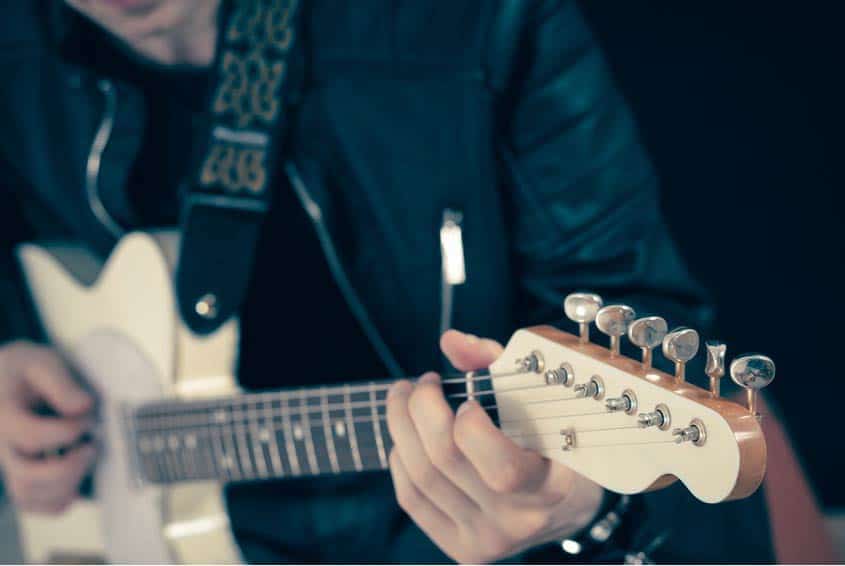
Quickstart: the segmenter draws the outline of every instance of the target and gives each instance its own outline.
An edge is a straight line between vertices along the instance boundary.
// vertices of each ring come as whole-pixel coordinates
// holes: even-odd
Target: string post
[[[544,358],[541,352],[534,350],[527,356],[517,359],[515,363],[522,371],[530,373],[541,373],[545,368],[545,363]]]
[[[633,391],[629,390],[625,390],[620,397],[610,398],[606,399],[605,404],[608,412],[624,412],[628,414],[634,414],[637,409],[637,398]]]
[[[555,369],[550,369],[545,372],[545,380],[547,385],[562,385],[565,387],[570,387],[574,382],[574,370],[570,364],[565,362]]]
[[[594,376],[586,383],[576,385],[573,390],[577,398],[591,398],[599,400],[604,396],[605,389],[603,381],[599,376]]]
[[[668,408],[665,404],[660,404],[656,406],[654,411],[638,414],[638,425],[643,428],[646,428],[654,426],[662,430],[668,430],[671,424],[671,414]]]
[[[696,446],[703,446],[706,440],[706,430],[703,423],[700,419],[693,419],[688,427],[673,429],[672,434],[675,439],[675,443],[680,444],[686,442],[690,442]]]

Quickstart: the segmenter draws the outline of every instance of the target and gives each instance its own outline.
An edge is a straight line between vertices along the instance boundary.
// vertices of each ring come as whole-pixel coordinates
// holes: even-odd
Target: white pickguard
[[[72,354],[74,364],[98,393],[99,434],[105,441],[100,443],[100,452],[95,474],[95,492],[99,507],[99,519],[107,557],[114,562],[164,563],[174,559],[163,535],[165,523],[162,511],[162,489],[143,485],[137,481],[138,473],[130,454],[132,449],[127,443],[127,424],[124,416],[126,409],[135,404],[162,398],[162,388],[157,378],[153,364],[124,337],[109,331],[93,332],[81,342]]]

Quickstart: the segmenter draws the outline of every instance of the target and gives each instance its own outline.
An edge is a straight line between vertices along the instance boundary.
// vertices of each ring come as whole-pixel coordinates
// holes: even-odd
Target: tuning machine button
[[[729,371],[732,379],[735,383],[746,390],[747,394],[748,410],[756,417],[756,402],[757,392],[770,384],[775,376],[775,365],[772,359],[764,355],[758,354],[748,354],[735,359],[730,365]]]
[[[631,323],[627,331],[629,341],[642,350],[642,363],[645,368],[650,368],[652,365],[652,350],[661,344],[668,331],[668,327],[667,323],[663,318],[655,316],[651,316],[638,319]]]
[[[598,294],[579,292],[570,294],[564,299],[564,310],[567,317],[579,325],[579,334],[581,343],[585,343],[589,342],[589,326],[596,318],[597,312],[603,307],[603,300]]]
[[[687,362],[694,358],[698,351],[699,345],[699,337],[698,332],[692,329],[682,327],[674,330],[664,337],[662,345],[662,350],[665,357],[675,363],[675,376],[677,380],[681,382],[685,381],[685,366]]]
[[[705,343],[707,353],[707,357],[705,369],[705,374],[709,377],[711,394],[717,398],[720,394],[720,381],[725,373],[725,362],[726,344],[717,341],[710,340]]]
[[[633,309],[626,305],[609,305],[602,308],[597,312],[595,321],[598,329],[602,332],[610,337],[610,347],[611,355],[618,355],[620,350],[620,343],[619,338],[627,333],[629,325],[635,318],[635,313]]]

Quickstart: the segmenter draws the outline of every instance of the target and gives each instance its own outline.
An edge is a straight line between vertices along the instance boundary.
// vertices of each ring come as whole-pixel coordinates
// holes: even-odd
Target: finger
[[[13,401],[6,401],[0,409],[0,435],[9,444],[22,454],[34,456],[40,453],[65,447],[74,444],[84,435],[91,431],[93,427],[93,420],[89,418],[63,418],[38,416]]]
[[[390,470],[398,503],[427,536],[440,546],[451,546],[457,535],[457,527],[453,520],[437,507],[415,486],[402,462],[398,451],[394,448],[390,455]]]
[[[481,338],[452,329],[447,331],[441,336],[440,346],[443,353],[454,367],[461,371],[470,371],[488,367],[503,353],[503,347],[499,343],[493,340]]]
[[[13,370],[21,374],[32,391],[40,399],[46,401],[51,408],[63,416],[71,417],[82,416],[93,408],[93,397],[83,389],[70,373],[66,365],[54,350],[39,346],[27,346],[21,348],[12,358]]]
[[[394,445],[414,485],[436,506],[457,522],[468,525],[478,510],[478,505],[450,481],[436,468],[427,455],[409,412],[408,403],[413,387],[410,382],[403,380],[391,386],[387,399],[387,418],[388,426]]]
[[[79,486],[92,465],[96,454],[96,449],[91,443],[76,447],[60,458],[35,459],[13,454],[5,460],[5,469],[9,490],[19,504],[38,510],[51,510],[56,507],[64,507],[77,496]]]
[[[408,401],[409,413],[424,449],[429,459],[437,469],[482,507],[494,496],[493,492],[487,487],[471,464],[455,444],[453,431],[454,421],[454,414],[444,396],[438,375],[430,372],[419,379]]]
[[[455,425],[455,442],[462,452],[472,464],[486,484],[495,492],[514,494],[537,494],[545,491],[550,468],[550,460],[517,445],[495,426],[485,411],[475,401],[467,401],[459,407]]]

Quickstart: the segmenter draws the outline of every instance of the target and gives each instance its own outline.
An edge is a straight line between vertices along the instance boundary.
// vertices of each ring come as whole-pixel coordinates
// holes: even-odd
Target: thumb
[[[503,353],[503,347],[497,342],[490,339],[483,339],[473,335],[450,329],[441,336],[440,346],[443,353],[454,367],[461,371],[470,371],[488,367]]]

